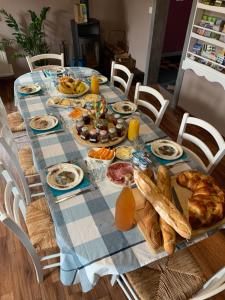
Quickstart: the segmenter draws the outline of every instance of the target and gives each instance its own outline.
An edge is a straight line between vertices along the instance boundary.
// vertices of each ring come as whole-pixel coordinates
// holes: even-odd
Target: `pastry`
[[[201,227],[209,227],[215,224],[219,221],[223,219],[225,215],[225,194],[223,190],[217,185],[213,177],[202,174],[196,171],[187,171],[180,173],[177,177],[177,183],[182,186],[192,191],[192,196],[188,201],[189,221],[193,229],[197,229]]]
[[[162,232],[164,249],[167,253],[171,255],[174,252],[176,244],[176,233],[173,228],[169,225],[160,217],[160,227]],[[171,201],[172,200],[171,187],[171,182],[168,169],[164,166],[159,166],[157,174],[157,186],[162,193],[166,197]]]
[[[191,227],[185,217],[180,213],[172,202],[168,198],[164,196],[156,185],[152,181],[149,177],[144,174],[144,172],[135,169],[134,174],[135,183],[144,196],[153,206],[160,216],[162,218],[177,232],[183,237],[187,239],[191,239]]]

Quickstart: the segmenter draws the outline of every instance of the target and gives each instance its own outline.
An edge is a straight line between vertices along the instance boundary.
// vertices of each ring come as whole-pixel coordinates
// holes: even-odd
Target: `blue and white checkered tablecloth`
[[[70,131],[70,123],[67,110],[52,108],[45,105],[49,95],[35,96],[31,98],[21,98],[17,92],[16,87],[26,82],[39,82],[44,84],[47,79],[44,77],[42,72],[33,72],[20,77],[15,81],[15,99],[28,127],[30,117],[41,114],[52,113],[60,114],[66,122],[67,126],[65,131],[59,133],[31,139],[31,145],[39,172],[40,172],[42,181],[51,212],[55,227],[57,242],[59,246],[61,254],[61,280],[63,284],[70,285],[80,282],[83,290],[86,292],[92,289],[97,282],[99,277],[110,274],[119,274],[139,268],[152,262],[166,255],[165,251],[154,256],[149,250],[148,246],[142,235],[136,227],[128,232],[120,232],[116,230],[114,222],[115,206],[116,200],[122,188],[113,185],[106,179],[102,182],[97,184],[98,188],[92,192],[87,192],[63,202],[56,204],[50,189],[46,182],[45,168],[58,163],[73,160],[82,161],[86,158],[87,152],[87,148],[77,143]],[[153,122],[146,116],[142,114],[142,119],[140,131],[140,136],[143,141],[151,141],[166,136],[164,132],[154,126]],[[124,98],[119,92],[107,85],[103,85],[101,88],[102,93],[110,100],[119,101]],[[197,168],[193,161],[175,166],[171,169],[172,174],[176,173],[189,168]],[[186,241],[176,247],[181,248],[188,246]],[[201,236],[195,241],[205,238],[205,236]],[[91,69],[84,69],[91,74]]]

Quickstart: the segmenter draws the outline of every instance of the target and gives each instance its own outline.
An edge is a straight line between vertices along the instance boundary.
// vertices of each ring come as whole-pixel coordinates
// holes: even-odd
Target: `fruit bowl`
[[[79,97],[83,95],[88,92],[89,88],[89,87],[85,82],[78,79],[74,79],[70,77],[66,76],[59,78],[59,83],[57,87],[57,92],[58,90],[59,94],[65,97],[73,98],[74,97]]]

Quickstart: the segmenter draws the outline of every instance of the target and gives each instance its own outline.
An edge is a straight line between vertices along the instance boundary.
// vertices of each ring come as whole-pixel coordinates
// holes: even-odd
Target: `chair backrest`
[[[195,294],[190,300],[202,300],[210,298],[219,293],[225,290],[225,267],[220,270],[205,283],[200,291]]]
[[[36,68],[33,67],[33,63],[40,60],[47,59],[51,59],[60,60],[61,63],[60,64],[63,68],[64,66],[64,54],[62,53],[60,54],[42,54],[34,56],[33,57],[27,56],[26,59],[30,69],[30,71],[32,71]]]
[[[14,173],[17,180],[19,186],[23,189],[25,198],[27,203],[29,203],[31,198],[29,187],[21,167],[19,161],[18,149],[11,132],[8,126],[0,121],[0,145],[1,149],[0,154],[1,152],[0,158],[2,162],[6,165],[10,165]]]
[[[3,102],[0,96],[0,122],[1,120],[4,124],[4,122],[8,123],[7,118],[7,113]]]
[[[212,126],[212,125],[205,121],[194,117],[190,117],[188,113],[184,113],[183,117],[178,135],[178,137],[177,142],[181,144],[184,139],[193,143],[197,146],[203,151],[209,162],[208,166],[205,166],[205,170],[204,171],[209,174],[211,173],[220,161],[224,155],[225,153],[225,142],[222,136],[217,129]],[[186,128],[188,124],[194,125],[200,127],[205,130],[213,137],[217,144],[218,148],[218,152],[214,155],[208,146],[202,140],[195,136],[189,133],[186,133]]]
[[[0,202],[0,220],[9,230],[13,232],[15,236],[19,239],[26,249],[31,257],[35,267],[36,273],[38,272],[37,266],[40,266],[39,269],[41,268],[40,263],[40,259],[37,254],[28,236],[22,227],[21,223],[20,212],[25,222],[26,210],[26,204],[22,194],[9,170],[5,164],[0,160],[0,180],[4,180],[5,184],[4,193],[2,198]]]
[[[131,85],[133,78],[134,74],[130,72],[130,70],[126,67],[123,65],[119,64],[114,61],[113,60],[111,67],[111,72],[110,83],[114,85],[114,83],[115,81],[120,83],[124,89],[124,93],[126,97],[128,96]],[[117,75],[117,70],[119,70],[123,72],[127,75],[127,81],[126,81],[122,78]]]
[[[164,97],[156,90],[155,89],[148,86],[141,85],[139,81],[136,85],[134,100],[134,103],[138,106],[142,106],[151,111],[154,115],[156,119],[155,120],[155,125],[158,126],[159,126],[162,120],[164,114],[168,105],[169,105],[169,101],[164,99]],[[161,106],[159,110],[152,104],[151,103],[140,99],[140,92],[144,92],[145,93],[150,94],[156,98],[160,103]]]

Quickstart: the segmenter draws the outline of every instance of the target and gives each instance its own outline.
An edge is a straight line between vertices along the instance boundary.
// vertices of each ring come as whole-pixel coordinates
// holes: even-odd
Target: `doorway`
[[[192,5],[193,0],[170,0],[168,15],[167,19],[165,32],[163,46],[160,63],[158,79],[158,83],[165,89],[172,94],[173,94],[178,73],[183,48],[190,15],[191,11]]]

